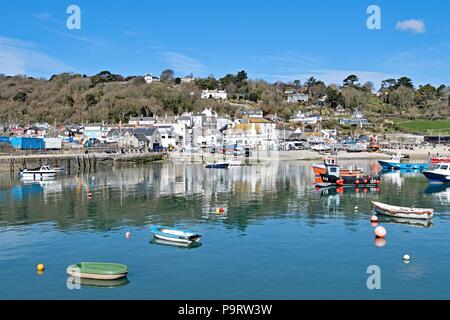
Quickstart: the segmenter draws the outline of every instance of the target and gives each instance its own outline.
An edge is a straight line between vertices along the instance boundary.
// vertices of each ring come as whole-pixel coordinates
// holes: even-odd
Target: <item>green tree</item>
[[[394,89],[396,89],[402,86],[407,87],[405,88],[409,88],[413,90],[414,90],[414,86],[412,80],[410,78],[406,77],[402,77],[398,79],[397,80],[394,86]]]
[[[343,85],[346,86],[353,86],[358,84],[359,79],[356,75],[352,74],[353,75],[350,75],[346,78],[343,81]]]

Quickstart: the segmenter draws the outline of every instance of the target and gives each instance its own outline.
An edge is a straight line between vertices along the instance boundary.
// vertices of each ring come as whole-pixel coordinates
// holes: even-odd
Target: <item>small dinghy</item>
[[[72,276],[86,279],[107,280],[113,280],[122,278],[127,276],[128,272],[128,268],[126,265],[113,263],[86,262],[82,262],[77,264],[69,266],[67,269],[67,273]]]
[[[187,231],[161,226],[154,225],[156,226],[151,226],[150,231],[154,236],[155,238],[163,240],[177,242],[182,243],[186,243],[199,242],[202,236],[199,234],[193,232]]]
[[[403,207],[395,206],[378,202],[372,201],[372,205],[375,212],[379,214],[397,218],[420,219],[431,219],[433,216],[434,209],[419,208]]]

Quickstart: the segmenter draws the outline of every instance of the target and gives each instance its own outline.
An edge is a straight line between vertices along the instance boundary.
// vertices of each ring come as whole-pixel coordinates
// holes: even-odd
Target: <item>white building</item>
[[[148,84],[156,82],[160,82],[160,78],[152,75],[150,74],[145,74],[144,77],[145,82]]]
[[[243,116],[245,116],[249,118],[263,118],[263,112],[262,110],[252,109],[247,109],[241,112],[242,117]]]
[[[276,123],[270,121],[265,119],[249,118],[234,122],[225,130],[224,136],[225,144],[228,146],[233,145],[245,147],[249,147],[256,150],[278,150],[278,131],[276,128]]]
[[[309,101],[309,98],[308,94],[300,93],[291,93],[293,94],[288,94],[287,98],[287,102],[290,103],[307,102]]]
[[[188,134],[188,128],[185,123],[169,123],[171,124],[163,123],[157,123],[154,125],[160,133],[161,137],[161,144],[165,149],[170,145],[177,147],[186,147],[187,142],[189,137]]]
[[[322,117],[319,115],[313,115],[307,116],[301,112],[299,111],[294,114],[293,118],[288,121],[291,122],[295,122],[305,124],[310,124],[314,125],[322,121]]]
[[[226,91],[222,90],[203,90],[201,94],[201,99],[208,99],[223,100],[227,100],[228,98]]]
[[[190,83],[196,80],[195,79],[192,75],[188,75],[190,76],[186,76],[182,78],[181,77],[181,82],[184,83]]]

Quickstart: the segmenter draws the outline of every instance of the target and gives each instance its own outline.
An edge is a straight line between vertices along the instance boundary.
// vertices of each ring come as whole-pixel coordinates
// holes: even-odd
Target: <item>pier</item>
[[[124,153],[107,153],[103,152],[87,153],[79,153],[74,152],[70,153],[27,154],[18,154],[0,155],[0,170],[4,171],[8,170],[12,173],[17,172],[21,169],[37,167],[44,165],[48,165],[56,167],[63,167],[68,172],[91,172],[96,170],[99,165],[106,164],[113,165],[117,163],[124,163],[128,162],[139,163],[144,163],[158,161],[166,159],[167,154],[158,152],[140,152],[132,150]]]

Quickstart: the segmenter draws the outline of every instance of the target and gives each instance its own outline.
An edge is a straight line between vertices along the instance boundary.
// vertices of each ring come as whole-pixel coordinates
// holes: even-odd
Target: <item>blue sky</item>
[[[200,0],[113,0],[73,0],[69,1],[47,0],[0,0],[0,73],[49,77],[53,74],[68,71],[90,75],[105,70],[125,75],[159,74],[163,69],[170,68],[178,75],[183,76],[191,72],[197,76],[213,75],[217,77],[243,69],[254,79],[291,81],[297,79],[303,81],[311,75],[328,83],[341,83],[348,74],[356,73],[363,82],[371,80],[378,86],[381,80],[391,77],[410,76],[416,84],[450,84],[450,2],[446,0],[410,1],[364,1],[350,0],[306,1]],[[81,30],[69,30],[66,26],[67,15],[66,8],[73,3],[81,8]],[[381,10],[381,30],[369,30],[366,26],[367,6],[377,4]]]

